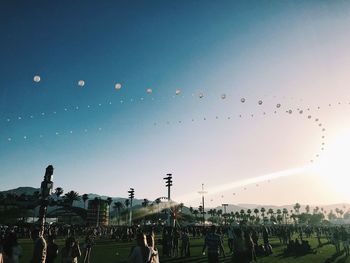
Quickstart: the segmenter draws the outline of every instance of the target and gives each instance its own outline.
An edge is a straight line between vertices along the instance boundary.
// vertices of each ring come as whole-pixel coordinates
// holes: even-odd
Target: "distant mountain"
[[[271,205],[246,204],[239,204],[235,205],[233,204],[229,204],[226,209],[227,213],[239,211],[242,209],[246,210],[249,209],[254,210],[256,207],[260,210],[263,206],[267,210],[271,208],[275,211],[279,209],[287,208],[288,212],[291,210],[294,210],[294,205],[296,204],[290,205],[285,205],[281,206]],[[335,211],[337,207],[345,212],[350,210],[350,204],[346,203],[337,203],[339,204],[321,205],[309,205],[311,213],[316,206],[323,210],[328,212],[331,210]],[[19,187],[17,188],[4,191],[0,191],[0,193],[6,194],[11,193],[18,195],[24,194],[31,195],[36,191],[40,190],[39,188],[27,187]],[[88,196],[90,201],[96,197],[103,199],[107,199],[108,196],[101,195],[90,193]],[[119,201],[124,204],[126,198],[116,197],[112,197],[113,203]],[[84,208],[84,204],[82,200],[81,200],[74,202],[74,206],[80,207]],[[133,205],[138,206],[143,202],[143,199],[133,199]],[[306,204],[301,204],[300,212],[305,212]],[[184,206],[183,211],[188,213],[188,208]],[[214,209],[220,209],[224,210],[222,206],[218,206]],[[206,207],[206,211],[213,208]]]
[[[22,194],[33,195],[35,191],[40,191],[40,189],[39,188],[29,187],[18,187],[18,188],[2,191],[0,191],[0,193],[1,193],[5,194],[10,193],[18,195],[18,196]]]

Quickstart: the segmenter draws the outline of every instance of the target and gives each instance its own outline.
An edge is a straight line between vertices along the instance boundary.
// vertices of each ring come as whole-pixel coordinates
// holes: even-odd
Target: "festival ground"
[[[305,239],[309,241],[309,242],[314,252],[300,257],[284,257],[283,252],[284,246],[282,246],[276,238],[272,238],[271,243],[273,247],[274,254],[267,257],[261,257],[256,261],[263,263],[272,263],[283,262],[287,263],[291,262],[296,263],[307,263],[311,262],[324,263],[350,263],[350,257],[346,257],[345,254],[336,255],[334,246],[330,244],[326,244],[326,239],[321,239],[324,245],[318,248],[316,238]],[[110,263],[125,262],[134,243],[135,242],[117,242],[105,239],[106,240],[96,240],[96,243],[92,251],[92,258],[91,263]],[[186,262],[201,263],[207,262],[207,258],[201,254],[203,243],[203,238],[191,239],[191,257],[187,258],[176,257],[172,258],[161,258],[161,262],[175,263]],[[23,246],[23,256],[20,262],[29,262],[33,249],[33,241],[26,239],[22,239],[18,241]],[[227,241],[225,238],[225,244],[226,258],[221,258],[220,262],[231,262],[229,253],[228,252]],[[64,243],[64,239],[58,239],[57,243],[61,249]],[[158,245],[159,251],[161,255],[161,246]],[[60,256],[56,261],[61,262]],[[78,262],[82,262],[82,258],[81,260]]]

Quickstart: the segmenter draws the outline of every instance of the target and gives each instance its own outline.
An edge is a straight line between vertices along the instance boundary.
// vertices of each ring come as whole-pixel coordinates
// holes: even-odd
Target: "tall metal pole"
[[[166,186],[168,189],[168,204],[170,207],[171,195],[172,178],[172,174],[168,173],[167,176],[168,177],[163,178],[166,182]],[[171,223],[171,210],[169,206],[168,208],[168,224],[170,227]]]
[[[202,195],[202,209],[203,209],[202,211],[203,225],[205,224],[205,205],[204,196],[207,192],[208,191],[204,191],[204,185],[202,182],[202,190],[198,192],[198,193]]]
[[[134,195],[134,188],[130,188],[129,192],[128,190],[130,200],[130,204],[129,219],[129,225],[132,226],[132,207]]]

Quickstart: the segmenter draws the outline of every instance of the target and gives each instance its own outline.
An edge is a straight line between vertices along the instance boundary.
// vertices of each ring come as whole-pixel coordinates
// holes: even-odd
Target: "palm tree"
[[[317,214],[319,210],[319,207],[317,205],[314,210],[314,214]]]
[[[72,190],[68,192],[67,192],[64,197],[65,202],[69,205],[68,206],[72,207],[73,206],[73,202],[75,201],[79,201],[80,199],[79,193]]]
[[[267,210],[263,207],[261,207],[260,211],[262,215],[263,220],[265,216],[265,212]]]
[[[280,224],[281,224],[282,218],[281,213],[282,215],[282,213],[281,209],[277,209],[276,212],[277,216],[276,217],[277,222]]]
[[[130,204],[130,200],[129,199],[125,199],[124,203],[125,205],[126,210],[128,210],[128,208]],[[126,221],[124,222],[127,222],[128,217],[128,213],[126,213]]]
[[[194,211],[193,209],[193,213],[195,217],[196,222],[197,221],[197,217],[199,213],[199,211],[195,209]]]
[[[142,207],[146,208],[149,204],[149,200],[148,199],[144,199],[141,205],[142,205]]]
[[[301,205],[298,203],[296,203],[293,208],[294,208],[295,213],[298,214],[299,214],[299,212]]]
[[[271,217],[274,213],[274,210],[271,208],[269,208],[267,212],[267,215],[268,213]]]
[[[170,209],[171,211],[172,219],[174,220],[173,224],[175,225],[175,222],[179,222],[177,221],[182,218],[182,209],[184,205],[185,204],[181,203],[177,205],[175,205]]]
[[[84,203],[84,209],[86,209],[86,203],[88,199],[89,199],[88,194],[83,194],[82,197],[82,199]]]
[[[220,218],[222,216],[223,212],[223,210],[222,209],[218,209],[217,212],[217,214]]]
[[[251,209],[247,209],[247,214],[250,216],[252,212],[252,210]]]
[[[335,208],[335,211],[338,219],[339,215],[337,214],[339,214],[340,210],[339,208]]]
[[[120,224],[120,212],[121,210],[124,206],[122,202],[118,201],[119,202],[115,202],[114,205],[114,209],[117,211],[118,215],[118,227]]]
[[[308,205],[306,205],[305,210],[306,210],[306,214],[309,214],[310,210],[310,206]]]
[[[74,202],[75,201],[79,201],[80,199],[79,193],[72,190],[68,192],[67,192],[64,197],[64,201],[65,203],[68,207],[72,207]],[[72,220],[72,216],[69,216],[69,221],[71,225]]]
[[[57,197],[58,198],[62,195],[64,191],[63,188],[59,187],[58,186],[55,190],[55,194]]]
[[[333,212],[333,210],[330,210],[329,214],[327,216],[329,220],[332,220],[337,218],[337,217]]]
[[[110,220],[111,216],[110,212],[111,208],[110,210],[111,206],[111,203],[112,205],[113,199],[111,197],[107,197],[106,201],[107,200],[108,207],[109,217],[108,219]]]
[[[245,211],[246,210],[242,209],[240,211],[240,216],[243,221],[245,218]]]
[[[240,218],[240,214],[237,210],[234,214],[236,219],[237,219],[238,223],[239,222],[241,217]]]
[[[286,224],[286,219],[288,214],[288,210],[285,208],[283,208],[282,213],[284,217],[285,221]]]
[[[282,214],[278,214],[277,216],[277,220],[280,225],[283,220],[283,217],[280,215]]]
[[[259,209],[257,208],[255,208],[254,211],[256,218],[258,218]]]

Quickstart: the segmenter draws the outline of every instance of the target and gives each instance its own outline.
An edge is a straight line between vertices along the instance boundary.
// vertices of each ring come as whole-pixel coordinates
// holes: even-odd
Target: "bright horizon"
[[[276,205],[299,203],[304,204],[328,204],[350,202],[350,197],[345,186],[349,184],[350,126],[348,119],[350,111],[350,37],[347,33],[350,23],[350,3],[340,2],[221,1],[220,4],[209,1],[195,1],[177,2],[170,1],[104,2],[98,4],[88,1],[49,3],[42,1],[31,3],[10,1],[2,4],[0,15],[3,26],[0,31],[2,37],[0,70],[1,74],[0,97],[0,191],[23,186],[39,187],[47,165],[54,165],[54,185],[67,191],[74,190],[81,194],[92,193],[116,197],[126,197],[129,187],[135,188],[135,198],[153,200],[168,193],[162,178],[168,173],[173,173],[172,196],[187,205],[199,206],[202,182],[209,192],[206,197],[209,205],[248,203]],[[85,85],[77,84],[82,79]]]

